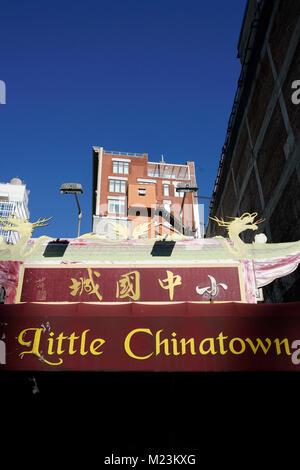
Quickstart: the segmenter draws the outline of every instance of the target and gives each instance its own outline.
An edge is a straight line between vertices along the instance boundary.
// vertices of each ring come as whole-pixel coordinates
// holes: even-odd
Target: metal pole
[[[75,197],[78,209],[78,232],[77,237],[81,236],[80,235],[80,224],[82,216],[82,212],[79,204],[77,193],[75,193]]]
[[[184,234],[183,223],[183,219],[182,221],[183,213],[182,215],[183,209],[186,193],[185,191],[184,194],[182,201],[180,210],[179,215],[181,223],[181,230],[182,234]]]

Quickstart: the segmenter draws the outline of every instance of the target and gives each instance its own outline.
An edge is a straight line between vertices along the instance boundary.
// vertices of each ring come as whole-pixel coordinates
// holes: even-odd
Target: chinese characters
[[[235,285],[239,285],[239,278],[237,275],[235,280],[230,279],[230,284],[227,277],[226,283],[217,281],[215,271],[214,275],[205,273],[210,282],[205,282],[203,274],[197,280],[197,273],[201,273],[200,268],[196,268],[196,272],[191,275],[190,268],[185,268],[173,267],[170,269],[162,269],[140,268],[136,270],[127,271],[123,268],[86,268],[86,272],[79,271],[80,275],[69,278],[72,282],[68,287],[70,296],[81,298],[82,301],[89,301],[86,296],[90,297],[92,302],[145,301],[156,301],[169,302],[186,300],[203,301],[218,299],[218,301],[222,301],[232,299],[225,293]],[[240,301],[240,293],[236,290],[235,298]],[[202,284],[198,285],[201,278]]]
[[[220,288],[221,286],[224,290],[228,290],[228,286],[224,283],[217,283],[215,278],[211,275],[207,275],[210,280],[211,285],[209,286],[203,287],[197,286],[196,289],[197,294],[202,295],[207,298],[213,299],[215,297],[219,294]]]
[[[87,268],[88,274],[88,278],[80,277],[79,280],[72,278],[71,277],[72,285],[68,287],[71,289],[70,295],[74,296],[78,295],[81,296],[84,290],[88,295],[90,295],[95,294],[100,302],[102,300],[102,296],[99,291],[99,284],[96,284],[93,278],[93,274],[96,278],[100,278],[100,273],[96,271],[92,272],[92,268]]]
[[[159,285],[164,289],[168,290],[169,292],[169,296],[170,300],[173,300],[174,294],[174,289],[176,286],[180,286],[182,283],[181,276],[179,275],[174,275],[173,272],[167,270],[167,275],[166,279],[162,280],[158,279]]]
[[[133,271],[128,273],[121,275],[121,278],[117,281],[116,286],[116,299],[123,299],[128,297],[133,300],[139,300],[140,296],[140,273],[137,271]],[[70,295],[75,296],[81,296],[84,291],[89,295],[95,294],[100,302],[102,300],[102,296],[99,290],[100,285],[94,281],[93,275],[98,279],[101,275],[98,271],[94,271],[93,272],[91,268],[87,268],[88,274],[88,278],[80,277],[79,279],[71,278],[72,283],[69,287],[70,291],[71,289]]]
[[[117,300],[118,298],[122,299],[128,297],[135,301],[140,299],[140,273],[137,271],[133,271],[128,273],[121,275],[121,279],[117,281],[116,296]]]
[[[131,271],[120,276],[116,283],[116,299],[123,299],[128,298],[135,301],[140,300],[140,275],[139,271]],[[95,281],[94,277],[98,279],[100,278],[101,274],[97,271],[87,268],[88,277],[81,276],[79,279],[71,278],[72,283],[69,287],[71,296],[81,296],[85,292],[89,295],[96,295],[99,301],[102,301],[102,296],[99,290],[100,288],[99,284]],[[169,295],[169,300],[173,300],[175,287],[182,285],[182,277],[179,275],[167,270],[165,279],[158,279],[158,282],[161,288],[168,291]]]

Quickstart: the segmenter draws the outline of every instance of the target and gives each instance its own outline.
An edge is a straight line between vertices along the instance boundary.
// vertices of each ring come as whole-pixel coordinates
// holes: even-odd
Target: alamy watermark
[[[291,88],[295,90],[292,94],[291,97],[292,103],[296,105],[300,104],[300,80],[296,80],[292,82]]]
[[[6,83],[2,80],[0,80],[0,104],[6,104]]]
[[[6,345],[4,341],[2,340],[0,340],[0,364],[6,364]]]

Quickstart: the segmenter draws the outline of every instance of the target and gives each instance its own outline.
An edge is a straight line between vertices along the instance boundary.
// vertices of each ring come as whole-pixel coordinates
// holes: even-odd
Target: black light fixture
[[[196,192],[198,191],[198,187],[194,184],[194,185],[190,183],[181,183],[176,186],[176,192]]]

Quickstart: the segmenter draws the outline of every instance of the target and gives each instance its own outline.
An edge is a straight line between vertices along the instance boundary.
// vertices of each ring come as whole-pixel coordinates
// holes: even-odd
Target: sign
[[[36,265],[22,266],[17,297],[17,302],[119,302],[168,302],[185,301],[208,302],[227,302],[232,301],[241,302],[245,301],[242,267],[236,264],[219,264],[215,265],[197,267],[177,265],[132,267],[112,267],[88,265],[75,266],[71,265],[41,267]]]
[[[158,305],[134,303],[104,305],[100,304],[73,304],[47,305],[26,303],[26,304],[0,306],[0,370],[56,371],[61,370],[84,371],[273,371],[281,370],[300,371],[300,303],[280,304],[263,304],[259,305],[235,303],[221,304],[209,304],[181,303]]]

